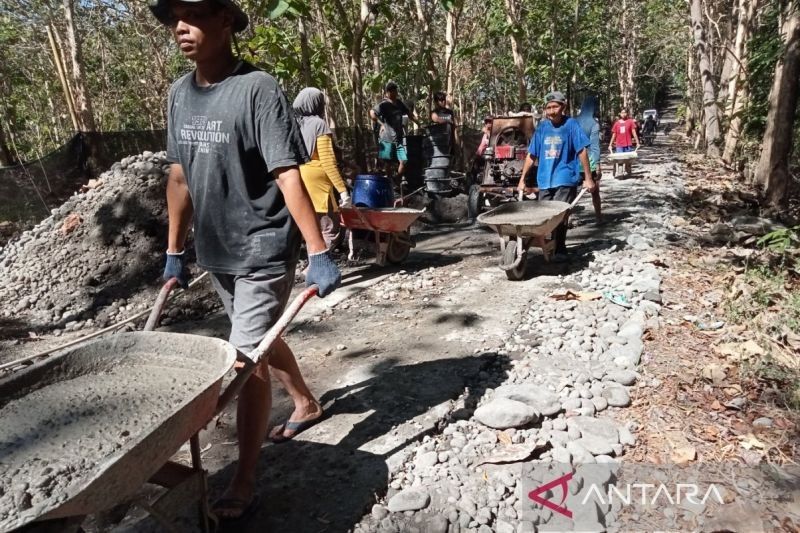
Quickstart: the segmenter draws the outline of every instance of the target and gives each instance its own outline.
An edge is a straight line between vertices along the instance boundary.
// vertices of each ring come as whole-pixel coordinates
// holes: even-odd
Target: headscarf
[[[301,90],[293,102],[293,108],[300,126],[302,136],[309,156],[312,156],[315,150],[317,138],[322,135],[329,135],[333,134],[323,117],[325,112],[325,101],[323,93],[319,89],[312,87],[308,87]]]

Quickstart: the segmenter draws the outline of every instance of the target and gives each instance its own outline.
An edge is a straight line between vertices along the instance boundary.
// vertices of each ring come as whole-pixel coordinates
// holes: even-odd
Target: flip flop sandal
[[[248,502],[238,498],[221,498],[212,505],[212,512],[214,512],[219,522],[219,531],[223,532],[228,531],[240,531],[242,527],[251,519],[258,507],[259,497],[256,493],[252,499]],[[242,510],[238,516],[226,516],[218,513],[223,509],[229,511]]]
[[[323,414],[316,418],[311,420],[295,422],[288,420],[279,426],[277,426],[278,430],[276,435],[270,438],[270,441],[276,444],[283,443],[291,440],[299,434],[320,422],[326,417],[324,411]],[[287,430],[295,432],[290,436],[284,436],[283,434]]]

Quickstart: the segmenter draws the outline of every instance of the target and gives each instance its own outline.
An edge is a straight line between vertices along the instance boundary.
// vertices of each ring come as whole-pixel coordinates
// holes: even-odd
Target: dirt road
[[[545,264],[538,252],[529,257],[526,281],[510,282],[498,267],[499,248],[495,234],[482,227],[465,223],[423,228],[415,237],[418,243],[402,270],[368,267],[346,272],[343,287],[328,300],[318,300],[287,335],[310,386],[322,399],[329,417],[291,442],[276,445],[266,443],[261,463],[262,475],[259,485],[262,504],[251,531],[346,531],[352,529],[376,498],[386,493],[388,480],[424,436],[433,433],[465,403],[473,402],[505,380],[514,360],[523,355],[513,350],[515,331],[533,302],[565,287],[565,275],[581,276],[597,251],[624,248],[630,235],[648,229],[648,239],[656,239],[666,231],[662,221],[680,187],[679,172],[663,147],[642,151],[642,159],[630,180],[616,180],[607,175],[602,182],[606,225],[596,225],[588,196],[574,217],[568,243],[573,260],[565,265]],[[220,491],[230,477],[236,454],[233,415],[230,409],[204,438],[206,465],[210,468],[212,489]],[[218,315],[200,324],[186,323],[169,329],[223,337],[228,327],[224,316]],[[273,423],[281,422],[292,411],[284,392],[276,385]]]

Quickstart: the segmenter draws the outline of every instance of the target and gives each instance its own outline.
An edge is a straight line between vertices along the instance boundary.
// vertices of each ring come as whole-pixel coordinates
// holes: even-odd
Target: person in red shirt
[[[639,142],[636,122],[628,116],[627,109],[620,109],[619,118],[612,126],[612,135],[609,146],[609,151],[614,151],[618,153],[635,151],[633,145],[639,147]],[[631,162],[629,160],[624,163],[626,175],[631,173]]]

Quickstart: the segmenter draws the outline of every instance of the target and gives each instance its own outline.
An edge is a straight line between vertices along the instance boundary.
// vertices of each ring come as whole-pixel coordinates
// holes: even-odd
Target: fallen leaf
[[[569,301],[573,300],[582,301],[590,301],[600,299],[603,295],[598,292],[586,292],[566,290],[564,293],[558,293],[550,295],[550,298],[560,301]]]
[[[790,330],[786,329],[784,331],[784,341],[787,347],[796,352],[800,353],[800,336]]]
[[[741,395],[742,393],[742,389],[740,385],[736,384],[731,384],[727,386],[723,390],[726,395],[731,396]]]
[[[695,460],[697,454],[696,450],[689,442],[682,431],[667,431],[663,433],[667,439],[671,448],[670,459],[674,464],[684,464]]]
[[[672,450],[670,457],[674,463],[679,465],[688,463],[695,460],[697,454],[696,449],[692,446],[682,446]]]
[[[665,268],[669,268],[669,265],[659,259],[653,259],[655,260],[646,261],[644,262],[652,264],[657,267]]]
[[[719,365],[715,364],[710,364],[703,368],[702,373],[703,378],[712,382],[716,386],[722,383],[726,377],[726,370]]]
[[[102,187],[104,182],[99,179],[90,179],[87,183],[81,186],[81,192],[85,192],[89,190],[98,188]]]
[[[475,466],[489,463],[494,464],[511,463],[523,461],[530,457],[537,449],[544,447],[533,443],[523,443],[519,444],[512,444],[501,449],[495,453],[478,461]]]
[[[753,356],[764,355],[764,351],[754,340],[749,340],[741,343],[725,343],[715,346],[714,349],[719,355],[730,358],[735,361],[744,361],[748,360]]]
[[[742,435],[737,437],[740,441],[740,445],[747,450],[754,448],[762,449],[766,446],[760,441],[751,433],[746,435]]]
[[[511,437],[504,431],[502,431],[497,434],[498,440],[502,443],[506,445],[511,445],[512,443]]]
[[[749,340],[742,343],[741,347],[744,352],[753,355],[764,355],[765,353],[764,349],[759,346],[754,340]]]
[[[715,441],[719,438],[720,431],[716,426],[706,425],[703,430],[704,437],[708,440]]]
[[[81,224],[82,220],[80,216],[76,213],[72,213],[65,218],[61,228],[61,233],[66,236],[71,233]]]
[[[711,409],[716,410],[721,410],[725,409],[723,407],[718,400],[715,399],[710,405]]]

